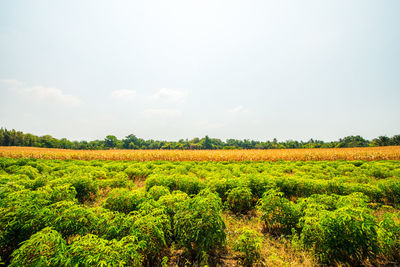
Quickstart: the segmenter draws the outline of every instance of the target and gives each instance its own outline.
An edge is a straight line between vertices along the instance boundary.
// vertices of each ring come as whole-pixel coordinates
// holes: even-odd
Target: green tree
[[[52,135],[45,135],[41,137],[39,137],[39,142],[41,147],[51,148],[55,148],[59,145],[58,144],[59,141],[51,136]]]
[[[118,143],[118,139],[114,136],[113,135],[110,135],[106,136],[106,137],[104,141],[105,141],[105,146],[108,148],[114,148],[116,147]]]
[[[396,146],[400,146],[400,135],[396,135],[390,138],[390,145]]]
[[[339,140],[338,148],[339,147],[366,147],[369,145],[369,141],[365,139],[358,135],[356,136],[348,136],[344,138]]]
[[[211,140],[208,136],[207,134],[203,140],[202,145],[204,149],[212,149],[212,144]]]
[[[379,137],[373,140],[377,146],[389,146],[390,144],[391,139],[389,137],[385,136],[379,136]]]
[[[122,140],[123,146],[123,148],[128,149],[135,149],[139,148],[138,145],[138,138],[133,134],[131,134],[127,136]]]
[[[4,146],[5,144],[5,142],[4,131],[2,127],[0,130],[0,146]]]

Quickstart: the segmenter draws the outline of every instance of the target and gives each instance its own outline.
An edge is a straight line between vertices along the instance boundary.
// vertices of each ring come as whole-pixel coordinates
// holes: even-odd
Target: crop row
[[[383,160],[400,160],[400,146],[387,146],[385,147],[373,147],[339,148],[288,149],[258,150],[254,149],[248,150],[120,150],[116,149],[106,150],[77,150],[61,149],[26,147],[0,147],[0,157],[51,159],[55,159],[90,160],[115,160],[148,161],[160,160],[173,161],[273,161],[286,160],[293,161],[328,160],[332,161],[339,160],[364,160],[368,161]]]
[[[320,262],[332,264],[338,262],[357,264],[376,258],[384,258],[389,262],[399,262],[400,226],[397,209],[400,203],[400,161],[369,162],[365,161],[289,162],[165,162],[70,161],[0,158],[0,251],[2,259],[13,266],[32,265],[70,266],[74,265],[160,265],[169,263],[170,248],[182,249],[185,262],[199,263],[218,257],[226,243],[225,223],[222,216],[223,210],[242,215],[257,209],[265,231],[274,236],[287,236],[295,248],[312,252]],[[235,249],[244,253],[244,263],[251,264],[258,256],[257,238],[246,228],[239,238]]]

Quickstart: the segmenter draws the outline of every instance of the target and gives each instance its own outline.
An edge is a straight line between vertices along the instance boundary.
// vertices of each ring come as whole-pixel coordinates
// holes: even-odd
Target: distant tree
[[[390,145],[396,146],[400,146],[400,135],[396,135],[390,138]]]
[[[5,144],[4,130],[2,127],[0,130],[0,146],[4,146]]]
[[[187,140],[181,139],[178,141],[178,149],[188,149],[190,144],[188,143],[190,142],[186,139]]]
[[[206,135],[203,141],[202,145],[204,149],[212,149],[212,144],[211,139],[207,136],[209,135]]]
[[[145,149],[146,147],[146,141],[144,139],[140,138],[138,138],[136,143],[134,144],[137,145],[139,149]]]
[[[37,141],[38,143],[38,139],[37,136],[33,135],[28,133],[24,135],[24,146],[32,146],[30,147],[38,146]]]
[[[8,142],[7,141],[8,145],[9,146],[14,146],[16,145],[15,140],[15,134],[16,132],[13,128],[13,130],[6,132],[6,139]]]
[[[135,149],[140,148],[137,146],[138,142],[138,138],[133,134],[131,134],[127,136],[122,140],[123,146],[123,148],[128,149]]]
[[[104,149],[104,144],[105,142],[101,140],[93,140],[95,141],[90,141],[88,145],[88,148],[93,150],[100,149]]]
[[[376,146],[389,146],[390,144],[391,139],[389,137],[385,136],[380,136],[377,138],[373,139],[373,142],[374,140]]]
[[[295,142],[292,140],[287,140],[285,143],[285,147],[288,148],[296,148]]]
[[[23,132],[19,131],[18,130],[15,134],[15,146],[23,146],[24,144],[24,136]]]
[[[20,131],[13,130],[8,130],[4,128],[0,128],[0,146],[26,146],[52,148],[75,149],[90,149],[92,150],[110,148],[129,149],[225,149],[262,149],[303,148],[322,148],[345,147],[390,146],[400,146],[400,135],[396,135],[391,137],[381,136],[370,141],[365,139],[360,136],[348,136],[337,141],[326,142],[319,140],[310,139],[308,142],[289,140],[280,143],[275,137],[272,141],[261,142],[247,139],[242,140],[232,139],[228,139],[225,141],[207,136],[201,139],[197,138],[175,141],[146,140],[139,138],[132,134],[128,135],[124,139],[118,140],[114,135],[108,135],[104,140],[84,141],[71,141],[65,138],[59,139],[54,138],[50,135],[47,135],[39,137],[28,133],[26,134]]]
[[[162,145],[161,149],[165,149],[170,150],[168,149],[173,149],[172,144],[171,142],[166,142]]]
[[[73,148],[73,143],[66,139],[67,138],[62,138],[59,143],[60,147],[61,148],[65,149],[69,149]]]
[[[59,140],[58,140],[54,138],[50,135],[45,135],[40,137],[39,138],[39,142],[41,147],[51,148],[55,148],[58,147]]]
[[[366,147],[369,145],[369,141],[365,140],[365,139],[358,135],[356,136],[348,136],[344,138],[339,140],[339,145],[338,143],[337,147]]]
[[[201,140],[197,137],[195,138],[194,138],[189,142],[192,143],[199,143],[200,141]]]
[[[252,144],[250,140],[247,139],[243,140],[242,145],[241,144],[242,148],[246,149],[250,149],[252,148]]]
[[[198,143],[191,143],[189,147],[189,149],[193,150],[197,150],[202,149],[202,145]]]
[[[160,147],[160,142],[158,141],[150,140],[147,145],[148,148],[151,149],[160,149],[161,145]]]
[[[88,149],[89,145],[87,141],[82,141],[78,142],[78,149]]]
[[[227,139],[226,142],[226,146],[228,147],[232,147],[239,148],[239,146],[237,140],[233,139]]]
[[[110,135],[106,136],[106,137],[104,141],[105,143],[105,147],[108,148],[114,148],[116,147],[118,143],[118,139],[114,136],[113,135]]]

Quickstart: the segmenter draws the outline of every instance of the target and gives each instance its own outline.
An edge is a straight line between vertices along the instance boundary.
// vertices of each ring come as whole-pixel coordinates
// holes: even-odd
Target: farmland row
[[[0,158],[0,253],[2,259],[13,266],[62,265],[71,266],[76,264],[137,266],[144,265],[227,264],[227,261],[247,265],[257,264],[274,265],[315,264],[326,263],[332,265],[338,263],[357,265],[400,263],[400,225],[398,208],[400,204],[400,161],[326,161],[310,162],[298,161],[256,162],[132,161],[91,161]],[[285,245],[288,249],[306,257],[273,254],[274,249],[266,250],[266,244]]]
[[[295,161],[300,160],[304,161],[313,160],[317,161],[324,160],[364,160],[368,161],[383,160],[400,160],[400,146],[389,146],[385,147],[351,148],[305,149],[291,149],[257,150],[79,150],[57,149],[26,147],[0,147],[0,157],[24,158],[53,159],[94,160],[126,160],[151,161],[155,160],[178,161],[276,161],[280,160]]]

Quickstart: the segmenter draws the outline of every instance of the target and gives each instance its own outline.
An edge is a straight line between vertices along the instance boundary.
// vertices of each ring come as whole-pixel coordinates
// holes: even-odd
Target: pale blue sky
[[[223,139],[229,138],[265,140],[308,139],[336,140],[341,137],[359,134],[367,138],[400,133],[400,1],[337,0],[333,1],[237,1],[233,0],[193,1],[100,1],[0,1],[0,126],[41,135],[46,134],[78,140],[102,139],[109,133],[121,138],[131,133],[143,138],[175,140],[207,135]]]

